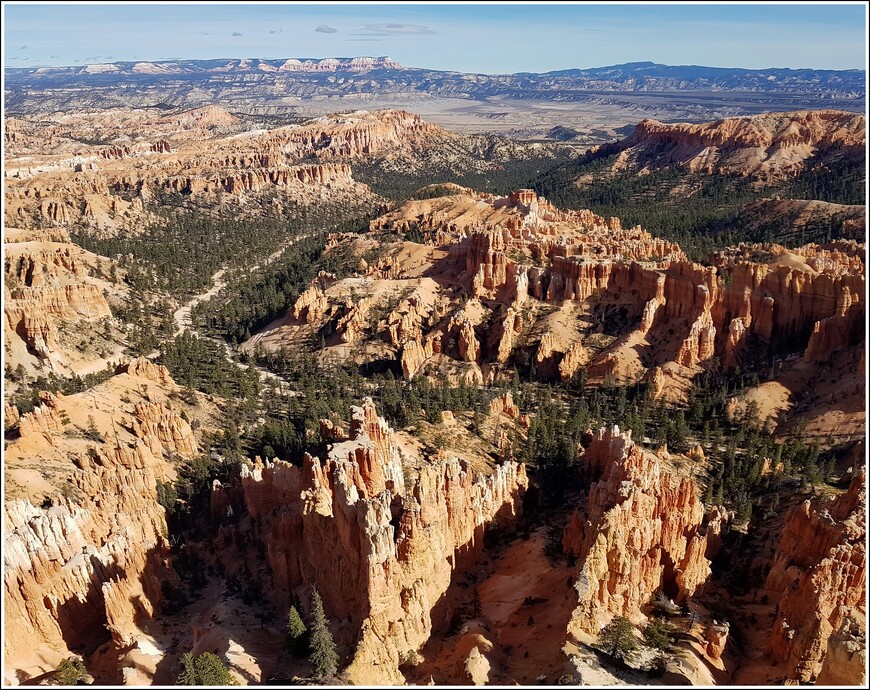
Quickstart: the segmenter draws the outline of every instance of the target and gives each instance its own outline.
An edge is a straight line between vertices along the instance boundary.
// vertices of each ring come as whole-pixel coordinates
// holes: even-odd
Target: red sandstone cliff
[[[70,347],[61,344],[60,333],[71,326],[99,323],[113,316],[104,292],[124,293],[125,287],[116,287],[104,279],[96,277],[94,268],[102,259],[68,242],[66,235],[45,239],[31,239],[30,235],[11,230],[5,249],[4,303],[3,307],[4,337],[10,368],[35,361],[61,371]]]
[[[652,120],[642,120],[629,137],[610,148],[627,152],[630,161],[639,166],[647,164],[659,167],[678,165],[691,171],[712,174],[733,174],[771,180],[794,174],[802,169],[813,156],[833,156],[843,153],[861,155],[866,141],[866,122],[862,115],[842,111],[820,110],[779,113],[770,113],[725,119],[703,124],[666,124]]]
[[[788,678],[803,683],[818,680],[828,653],[829,641],[834,634],[847,638],[853,635],[842,629],[849,616],[862,620],[866,614],[866,474],[862,468],[852,481],[848,491],[835,499],[816,503],[806,501],[792,509],[788,516],[773,563],[765,584],[767,590],[782,593],[770,639],[770,652],[775,659],[785,663]],[[853,663],[835,670],[829,662],[825,676],[863,685],[866,680],[863,665]],[[852,656],[841,654],[845,650],[837,649],[844,661]]]
[[[245,506],[265,540],[276,601],[286,602],[288,591],[317,585],[330,617],[351,620],[357,650],[347,674],[357,682],[393,682],[401,680],[398,668],[401,658],[424,645],[432,630],[432,610],[451,583],[455,569],[481,547],[484,528],[493,518],[507,525],[519,515],[521,496],[527,484],[524,467],[510,461],[496,467],[490,476],[476,476],[464,461],[457,458],[423,464],[411,485],[405,483],[401,454],[391,429],[377,415],[370,400],[354,410],[348,439],[334,441],[325,460],[306,456],[304,468],[278,461],[243,470],[242,479]]]
[[[641,228],[623,229],[615,219],[606,220],[587,211],[563,212],[526,189],[501,198],[457,188],[454,195],[408,202],[372,222],[368,241],[382,247],[385,259],[359,269],[382,290],[413,294],[393,309],[384,323],[370,323],[360,308],[347,308],[351,281],[313,286],[299,298],[293,317],[306,321],[258,334],[247,344],[275,348],[297,328],[309,331],[327,313],[345,341],[388,341],[406,378],[435,372],[474,382],[494,380],[517,350],[530,350],[541,375],[568,379],[585,367],[590,379],[627,383],[658,377],[658,394],[681,400],[698,371],[718,363],[731,370],[772,355],[802,355],[808,366],[822,366],[836,353],[860,344],[865,313],[863,245],[849,240],[789,249],[775,245],[741,245],[710,256],[711,267],[688,262],[677,245],[655,238]],[[425,244],[388,242],[380,232],[422,231]],[[442,294],[444,285],[457,286],[481,308],[468,325],[464,297]],[[613,327],[613,314],[618,315],[615,337],[602,345],[588,338]],[[421,274],[432,280],[424,287]]]
[[[14,161],[7,166],[6,223],[27,227],[37,223],[66,225],[80,220],[108,230],[128,226],[133,230],[147,215],[145,205],[157,192],[181,193],[197,203],[217,204],[223,196],[260,195],[275,191],[293,195],[293,201],[307,204],[322,200],[324,193],[336,196],[352,193],[361,198],[370,191],[355,182],[348,161],[368,157],[393,148],[420,146],[450,134],[405,111],[386,110],[326,116],[308,123],[213,138],[204,143],[200,137],[172,132],[170,141],[160,138],[147,144],[113,146],[96,150],[93,155],[55,156],[35,167],[18,167]],[[202,110],[141,124],[158,135],[173,125],[184,130],[234,129],[237,120],[221,109]],[[32,155],[21,159],[29,163]]]
[[[4,589],[5,631],[4,658],[8,668],[32,668],[36,654],[49,664],[69,655],[71,649],[103,636],[107,627],[116,650],[133,645],[142,621],[153,615],[161,600],[161,581],[172,577],[165,533],[164,510],[157,501],[157,482],[174,479],[174,470],[167,460],[172,455],[189,456],[198,449],[189,424],[169,409],[162,387],[175,388],[166,369],[145,361],[134,361],[127,371],[90,392],[69,396],[45,396],[43,405],[20,419],[20,438],[6,446],[4,460],[8,492],[4,505]],[[33,479],[30,487],[18,485],[28,477],[33,457],[38,457],[43,470],[59,476],[59,486],[45,488],[49,497],[39,500],[27,498],[41,485]],[[151,387],[153,400],[140,399],[131,413],[118,406],[109,418],[95,406],[95,400],[123,394],[139,397],[143,387]],[[70,426],[85,425],[89,415],[106,441],[81,444],[66,433]]]
[[[622,433],[615,427],[610,431],[600,430],[593,438],[580,459],[592,475],[600,477],[590,488],[585,508],[574,512],[564,533],[563,546],[566,552],[577,557],[580,570],[575,583],[578,601],[569,624],[569,632],[596,635],[612,616],[621,615],[636,619],[653,594],[660,592],[684,600],[698,592],[710,576],[710,560],[718,547],[725,514],[715,509],[705,516],[694,479],[678,476],[668,469],[660,457],[633,444],[629,433]]]

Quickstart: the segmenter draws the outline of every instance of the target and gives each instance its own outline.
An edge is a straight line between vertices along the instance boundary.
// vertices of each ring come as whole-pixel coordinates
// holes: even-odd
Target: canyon
[[[657,394],[679,400],[693,379],[713,359],[732,370],[753,358],[778,354],[790,362],[790,369],[810,378],[827,369],[836,353],[859,359],[865,318],[863,244],[845,240],[789,250],[777,245],[747,245],[712,255],[706,267],[688,261],[677,245],[654,237],[640,228],[622,229],[617,219],[604,219],[588,211],[562,212],[527,189],[502,198],[461,189],[435,199],[413,200],[373,221],[364,249],[382,258],[342,281],[320,275],[298,299],[293,310],[242,345],[251,352],[273,351],[321,332],[330,333],[320,356],[354,357],[357,362],[394,359],[407,379],[423,373],[482,383],[496,383],[520,356],[532,357],[539,374],[567,381],[584,365],[591,380],[628,385],[641,381],[653,381]],[[422,238],[423,246],[403,239],[411,235]],[[848,438],[855,440],[862,435],[858,424]],[[337,235],[330,241],[336,246],[349,239]],[[352,298],[363,291],[365,301]]]
[[[347,684],[754,684],[803,683],[859,685],[866,683],[865,254],[863,208],[841,207],[853,235],[820,243],[745,243],[717,248],[694,262],[682,240],[587,209],[561,207],[530,187],[499,194],[462,178],[587,155],[550,145],[504,142],[487,156],[472,157],[487,141],[450,132],[407,110],[350,111],[263,129],[242,114],[211,104],[193,109],[152,108],[9,118],[6,127],[4,265],[4,684],[51,680],[62,660],[79,655],[95,685],[175,684],[186,653],[216,652],[237,683],[254,684],[325,681],[287,649],[285,624],[290,606],[312,621],[311,591],[319,592],[339,662],[327,682]],[[680,165],[701,176],[789,181],[820,161],[833,168],[866,146],[863,116],[827,110],[767,114],[700,125],[643,121],[614,148],[618,166],[634,175]],[[307,218],[313,226],[265,244],[240,263],[229,262],[173,294],[155,275],[176,275],[192,257],[115,251],[102,255],[75,242],[149,240],[155,230],[202,212],[246,222]],[[261,61],[211,66],[211,76],[367,74],[405,71],[397,62],[375,59],[343,62]],[[599,642],[602,629],[625,618],[640,650],[624,664],[612,661]],[[182,74],[189,66],[136,63],[72,76]],[[685,424],[718,391],[724,413],[705,428]],[[339,216],[311,217],[324,207],[360,210],[359,228]],[[431,183],[397,195],[389,185],[420,174]],[[234,317],[245,337],[219,339]],[[648,640],[656,625],[667,632],[661,649]],[[795,214],[828,213],[811,200]],[[136,333],[154,331],[137,350]]]

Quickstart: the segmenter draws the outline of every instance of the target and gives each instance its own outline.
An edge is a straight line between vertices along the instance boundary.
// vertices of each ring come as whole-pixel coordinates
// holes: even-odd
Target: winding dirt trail
[[[190,300],[174,312],[173,319],[179,334],[194,328],[191,318],[193,308],[218,294],[226,285],[225,275],[228,268],[224,267],[212,275],[209,287],[206,291],[193,296]],[[247,269],[249,273],[268,265],[278,258],[286,251],[299,242],[311,237],[316,233],[310,232],[294,238],[259,263]]]
[[[223,267],[213,274],[208,289],[195,295],[173,313],[173,318],[176,328],[176,336],[189,330],[219,346],[224,350],[227,360],[242,369],[247,369],[252,366],[259,372],[261,383],[270,380],[278,383],[279,389],[283,392],[289,392],[289,383],[282,377],[267,369],[258,365],[250,365],[243,364],[237,360],[238,354],[237,349],[222,339],[218,339],[201,332],[192,322],[192,310],[199,304],[217,295],[226,286],[227,268]],[[297,243],[313,236],[315,232],[310,232],[294,238],[259,263],[246,269],[249,273],[269,265]]]
[[[226,268],[222,268],[213,275],[211,281],[211,287],[205,292],[197,294],[185,304],[174,312],[173,317],[179,335],[180,334],[193,327],[191,317],[192,309],[200,303],[207,300],[216,295],[225,287],[226,283],[224,279]]]

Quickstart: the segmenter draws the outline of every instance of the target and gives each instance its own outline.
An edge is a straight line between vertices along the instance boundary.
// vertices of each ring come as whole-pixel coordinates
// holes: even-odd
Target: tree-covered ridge
[[[105,256],[119,257],[119,265],[126,267],[126,280],[133,288],[155,291],[167,291],[178,297],[193,294],[210,285],[212,276],[220,269],[243,271],[261,262],[290,242],[332,230],[350,230],[359,228],[361,209],[325,204],[312,208],[301,206],[297,216],[287,219],[267,216],[252,218],[215,217],[201,212],[168,208],[161,209],[162,220],[149,225],[139,234],[120,234],[110,237],[98,236],[82,228],[76,229],[72,235],[74,241],[85,249]]]
[[[416,191],[431,185],[450,183],[498,195],[507,195],[513,190],[527,187],[529,181],[557,166],[568,165],[577,157],[576,149],[570,146],[547,144],[541,152],[530,146],[517,145],[504,137],[489,136],[464,139],[463,145],[447,143],[447,152],[439,151],[437,155],[422,154],[422,165],[410,165],[403,167],[395,162],[386,168],[381,160],[373,159],[354,166],[354,178],[369,185],[374,192],[396,203],[400,203],[414,196]]]
[[[785,225],[775,216],[747,227],[743,220],[744,207],[759,200],[773,198],[822,201],[839,204],[864,205],[866,172],[863,163],[855,157],[845,157],[835,166],[809,161],[805,169],[792,179],[758,186],[750,178],[697,174],[675,167],[653,169],[641,175],[634,172],[613,173],[611,169],[618,154],[604,152],[591,152],[577,160],[554,166],[526,184],[559,207],[570,209],[588,208],[603,217],[619,217],[624,227],[639,225],[655,235],[678,242],[693,260],[704,260],[711,251],[742,242],[774,242],[796,247],[811,242],[824,242],[841,236],[842,222],[824,223],[797,229]]]
[[[221,336],[234,343],[242,342],[275,319],[285,314],[319,271],[331,268],[330,258],[324,255],[326,237],[323,233],[301,239],[293,244],[292,249],[283,253],[279,258],[265,266],[248,273],[240,273],[232,277],[226,287],[215,297],[196,306],[192,314],[194,321],[202,327]]]

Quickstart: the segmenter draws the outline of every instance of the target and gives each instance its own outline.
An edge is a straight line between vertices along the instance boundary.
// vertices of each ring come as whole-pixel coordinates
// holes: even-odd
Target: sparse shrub
[[[50,682],[54,685],[59,685],[68,686],[77,685],[88,674],[83,661],[80,657],[68,657],[60,662]]]
[[[419,656],[415,650],[408,650],[400,656],[400,667],[412,667],[417,666],[420,662]]]

